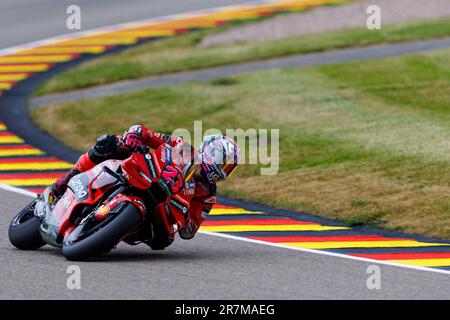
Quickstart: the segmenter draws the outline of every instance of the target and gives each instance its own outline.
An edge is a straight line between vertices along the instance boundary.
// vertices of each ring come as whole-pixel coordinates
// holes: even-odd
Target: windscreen
[[[179,144],[172,148],[172,162],[178,166],[183,172],[184,177],[186,182],[191,178],[194,173],[197,166],[198,160],[197,162],[198,155],[197,157],[197,152],[194,147],[189,144],[184,142]]]

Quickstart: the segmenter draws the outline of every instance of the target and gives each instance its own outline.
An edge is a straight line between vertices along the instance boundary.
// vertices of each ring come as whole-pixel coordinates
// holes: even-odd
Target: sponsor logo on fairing
[[[139,175],[144,178],[147,182],[152,183],[153,181],[146,175],[142,172],[139,172]]]
[[[170,146],[166,144],[165,148],[162,148],[161,153],[161,161],[164,163],[169,164],[171,161],[171,148]]]
[[[162,148],[161,153],[161,161],[164,163],[166,163],[167,159],[166,161],[166,148]]]
[[[204,200],[203,203],[208,204],[215,204],[217,202],[217,198],[214,194],[214,196],[209,197]]]
[[[156,170],[153,161],[152,156],[150,154],[146,154],[145,157],[147,161],[146,161],[148,169],[150,173],[152,178],[156,178],[157,176]]]
[[[188,210],[187,207],[180,203],[175,200],[172,199],[170,202],[170,204],[178,209],[184,213],[182,214],[186,214]]]
[[[209,215],[209,211],[202,210],[201,215],[203,219],[207,219],[208,215]]]
[[[87,188],[89,178],[84,174],[77,176],[70,181],[68,186],[73,192],[76,196],[78,201],[82,201],[87,199],[89,195]]]
[[[184,195],[194,195],[195,193],[195,188],[189,187],[185,187],[183,190]]]

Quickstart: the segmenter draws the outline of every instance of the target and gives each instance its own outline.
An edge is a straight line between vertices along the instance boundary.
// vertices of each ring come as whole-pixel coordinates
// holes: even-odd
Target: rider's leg
[[[51,187],[51,190],[57,198],[61,196],[65,193],[68,183],[72,177],[88,170],[94,167],[97,164],[91,160],[88,153],[82,155],[77,162],[73,168],[69,170],[66,174],[55,181]]]
[[[125,150],[119,149],[119,140],[117,136],[111,135],[103,135],[97,139],[96,143],[89,151],[89,152],[81,156],[74,167],[64,176],[60,178],[53,184],[51,188],[57,198],[61,196],[66,192],[67,185],[71,178],[80,173],[92,169],[96,165],[108,159],[125,159],[128,155]]]

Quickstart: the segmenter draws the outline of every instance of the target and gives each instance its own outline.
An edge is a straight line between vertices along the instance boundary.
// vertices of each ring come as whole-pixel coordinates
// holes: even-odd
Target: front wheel
[[[34,200],[34,201],[22,210],[15,216],[10,225],[8,234],[11,244],[15,246],[16,248],[24,250],[35,250],[45,245],[45,243],[41,237],[39,231],[41,223],[41,220],[37,218],[34,214],[34,209],[36,204],[38,200]]]
[[[103,253],[108,252],[141,221],[142,215],[134,205],[127,203],[120,212],[107,218],[103,221],[98,223],[94,219],[78,226],[68,237],[63,244],[62,253],[68,260],[79,261],[87,260]]]

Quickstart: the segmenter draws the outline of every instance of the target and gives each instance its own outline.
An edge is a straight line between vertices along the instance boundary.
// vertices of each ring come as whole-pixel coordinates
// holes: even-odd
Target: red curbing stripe
[[[1,81],[2,83],[6,83],[12,86],[13,86],[19,81]]]
[[[17,136],[12,133],[8,131],[2,131],[4,132],[0,132],[0,137],[15,137]]]
[[[346,235],[344,236],[283,236],[263,237],[265,236],[257,237],[249,237],[250,239],[271,242],[278,243],[301,242],[329,242],[352,241],[397,241],[412,240],[405,238],[389,238],[377,235],[358,235],[350,236]]]
[[[29,158],[14,158],[0,159],[0,164],[15,163],[42,163],[61,162],[65,162],[65,161],[52,157],[48,157],[42,158],[33,157]]]
[[[27,57],[33,57],[52,56],[69,56],[71,59],[75,59],[80,57],[82,55],[78,53],[69,53],[51,54],[47,53],[43,54],[37,53],[32,53],[30,54],[26,54]],[[33,61],[34,62],[20,62],[20,64],[28,64],[26,65],[33,64],[48,64],[47,62],[41,63]],[[22,58],[25,55],[19,54],[14,54],[6,56],[9,58],[14,57]],[[2,64],[2,66],[8,65],[6,64]],[[17,64],[19,63],[14,63]]]
[[[44,193],[42,192],[46,189],[43,187],[39,188],[24,188],[25,190],[36,193]]]
[[[450,258],[450,252],[412,252],[414,253],[408,252],[400,252],[396,253],[389,253],[367,254],[348,254],[351,256],[374,259],[377,260],[403,260],[424,259],[433,259],[446,258]]]
[[[260,17],[270,17],[278,13],[282,13],[279,10],[267,8],[263,8],[257,12],[256,13],[257,16]]]
[[[23,180],[32,179],[44,179],[48,178],[50,179],[54,178],[56,179],[64,175],[64,173],[62,172],[46,172],[42,173],[0,173],[0,179],[2,180],[17,179],[25,179]]]
[[[81,53],[34,53],[28,54],[30,53],[22,52],[24,53],[20,53],[14,54],[14,57],[30,56],[37,57],[41,57],[51,55],[60,55],[71,56],[71,58],[72,60],[77,58],[84,53],[80,54]],[[21,64],[23,63],[28,65],[29,64],[36,64],[36,62],[21,62]],[[39,46],[38,48],[35,49],[39,49]]]
[[[227,24],[231,21],[229,20],[215,20],[213,23],[217,26],[222,26]]]
[[[174,30],[175,34],[183,34],[188,32],[191,30],[188,28],[177,28],[175,29]]]
[[[39,47],[27,49],[27,50],[42,49],[62,48],[67,49],[73,48],[73,46],[56,43],[54,43],[54,44],[46,46]],[[110,49],[114,47],[114,45],[95,45],[86,44],[82,45],[76,47],[81,47],[85,48],[96,47],[102,47],[106,49]],[[79,54],[83,54],[81,53],[68,53],[48,54],[47,52],[47,55],[60,55]],[[41,53],[33,53],[29,55],[33,55],[37,54],[41,55]],[[77,38],[75,39],[71,39],[73,40],[77,40]]]
[[[221,26],[225,25],[229,23],[229,21],[225,20],[220,20],[213,22],[217,25],[215,26]]]
[[[27,72],[17,71],[1,72],[0,70],[0,75],[13,75],[17,74],[26,75],[24,76],[29,77],[33,75],[35,73],[31,72]],[[4,82],[3,80],[2,82]]]
[[[308,224],[315,224],[310,222],[300,221],[289,218],[280,218],[278,219],[253,219],[231,220],[209,220],[205,221],[202,225],[207,226],[218,226],[239,225],[294,225],[299,224],[303,225]]]
[[[78,55],[82,55],[91,53],[89,50],[93,47],[97,47],[106,50],[110,49],[114,46],[110,45],[80,45],[75,47],[78,49],[88,49],[84,52],[71,52],[68,50],[74,50],[74,46],[60,45],[56,44],[52,45],[26,49],[22,51],[16,53],[13,55],[18,57],[23,56],[36,56],[59,55],[66,55],[64,56],[71,55],[73,56]],[[60,49],[69,51],[64,51],[56,52],[58,51],[50,52],[46,52],[32,51],[35,50],[49,50],[47,51],[56,50]],[[38,63],[34,62],[37,64],[42,64]]]
[[[229,206],[218,203],[214,204],[214,209],[240,209],[240,208],[232,206]]]
[[[56,63],[48,62],[42,62],[24,63],[16,63],[18,62],[9,64],[8,63],[2,64],[0,66],[3,67],[13,67],[19,68],[25,66],[23,65],[30,66],[40,66],[45,65],[49,68],[52,68],[55,64]],[[0,70],[0,73],[11,73],[11,71],[5,72],[1,72]],[[16,71],[19,72],[21,71]]]
[[[0,146],[0,151],[3,150],[21,150],[36,149],[32,146],[28,145],[16,145],[12,146]]]

